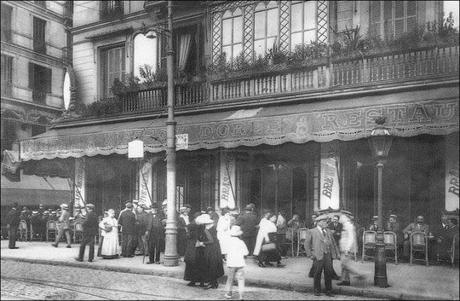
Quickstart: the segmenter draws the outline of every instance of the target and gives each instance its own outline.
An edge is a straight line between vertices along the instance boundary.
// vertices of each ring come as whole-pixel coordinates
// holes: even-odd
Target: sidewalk
[[[353,286],[347,287],[336,286],[333,280],[333,289],[336,294],[351,295],[376,298],[397,299],[418,299],[459,300],[459,269],[446,266],[427,266],[420,264],[409,265],[404,263],[396,265],[392,263],[387,263],[387,274],[390,287],[386,288],[374,287],[373,283],[374,263],[369,261],[362,263],[358,260],[354,267],[366,275],[366,280],[359,282],[351,280]],[[71,249],[67,249],[64,242],[57,249],[51,246],[51,242],[47,243],[41,242],[17,242],[18,249],[8,249],[8,240],[1,240],[1,259],[23,261],[56,265],[62,265],[107,270],[131,273],[155,275],[182,279],[185,264],[181,261],[178,267],[165,267],[161,265],[148,265],[142,263],[142,256],[137,256],[133,258],[123,258],[111,260],[106,260],[96,257],[93,263],[87,263],[87,249],[84,262],[78,262],[74,260],[78,252],[78,245],[74,244]],[[313,261],[303,257],[295,257],[281,260],[285,267],[279,268],[273,267],[261,268],[251,259],[247,259],[246,278],[247,285],[299,291],[313,293],[313,279],[306,277]],[[341,270],[339,261],[334,261],[334,267],[338,274]]]

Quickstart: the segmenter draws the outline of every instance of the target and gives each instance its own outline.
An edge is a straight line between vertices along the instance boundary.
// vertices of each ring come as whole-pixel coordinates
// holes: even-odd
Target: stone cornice
[[[63,60],[49,55],[38,53],[34,51],[23,46],[2,41],[1,42],[1,52],[6,51],[12,53],[12,55],[18,55],[40,62],[44,64],[51,65],[58,67],[64,68],[65,64]]]
[[[24,107],[25,106],[29,107],[33,109],[49,112],[54,113],[59,113],[64,111],[64,109],[35,103],[15,98],[3,96],[1,96],[1,100],[2,104],[8,104],[20,107]]]

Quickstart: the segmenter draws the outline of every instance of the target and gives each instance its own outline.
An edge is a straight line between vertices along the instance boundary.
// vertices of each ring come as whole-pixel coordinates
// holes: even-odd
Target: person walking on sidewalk
[[[120,213],[118,220],[118,224],[122,226],[122,252],[121,257],[134,257],[133,251],[133,242],[135,231],[135,227],[136,219],[135,215],[132,210],[133,206],[131,202],[127,202],[125,205],[125,209]]]
[[[239,299],[243,300],[244,289],[245,285],[244,271],[245,263],[245,257],[249,253],[245,243],[239,238],[243,233],[239,226],[233,225],[230,230],[230,237],[228,238],[227,255],[227,261],[228,273],[226,285],[225,290],[226,292],[225,297],[229,300],[232,296],[232,289],[235,276],[238,282],[238,287]]]
[[[76,260],[81,262],[83,261],[86,245],[89,245],[89,249],[88,262],[92,262],[94,258],[94,249],[95,237],[98,232],[98,219],[96,214],[94,211],[95,206],[92,204],[87,204],[86,207],[87,214],[85,219],[82,225],[83,229],[83,237],[81,242],[79,251],[79,255]]]
[[[321,276],[324,269],[324,273],[326,292],[326,296],[332,296],[332,259],[340,258],[338,257],[339,251],[331,232],[327,227],[327,223],[328,215],[321,215],[316,218],[317,227],[307,232],[307,237],[304,243],[307,256],[313,260],[314,272],[314,292],[315,296],[321,296]]]
[[[341,235],[339,241],[341,264],[342,271],[341,276],[341,282],[338,282],[337,285],[342,286],[350,286],[350,274],[356,275],[358,279],[364,279],[364,276],[352,267],[352,259],[353,255],[357,250],[357,245],[356,230],[354,225],[349,216],[342,214],[339,218],[342,225]]]
[[[9,248],[12,249],[19,249],[15,245],[16,242],[18,229],[20,221],[20,215],[21,213],[18,208],[18,204],[14,202],[12,209],[8,212],[7,219],[8,236],[9,240]]]
[[[239,215],[234,225],[239,225],[243,232],[242,239],[245,243],[249,251],[249,255],[253,255],[254,248],[255,246],[258,229],[257,230],[258,220],[257,216],[252,210],[252,206],[248,205],[244,208],[244,212]]]
[[[69,209],[67,204],[61,204],[61,209],[62,209],[60,217],[58,219],[57,225],[58,233],[56,237],[55,242],[55,243],[51,245],[57,248],[59,243],[59,242],[64,234],[66,235],[67,248],[71,248],[70,226],[70,213],[68,209]]]

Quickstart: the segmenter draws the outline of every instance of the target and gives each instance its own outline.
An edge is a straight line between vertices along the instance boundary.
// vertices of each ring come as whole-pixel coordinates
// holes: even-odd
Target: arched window
[[[308,44],[316,41],[316,1],[307,1],[303,2],[291,3],[291,50],[294,50],[295,46],[299,45]]]
[[[141,82],[145,81],[140,75],[139,69],[145,65],[150,66],[153,74],[156,70],[158,61],[157,42],[158,41],[157,37],[151,37],[147,38],[144,34],[137,34],[134,39],[134,75],[140,78]]]
[[[277,41],[279,30],[279,9],[278,5],[276,1],[271,1],[266,5],[263,3],[258,4],[255,10],[254,19],[254,50],[257,58],[260,55],[264,56],[268,50],[272,48]]]
[[[233,13],[231,11],[227,10],[223,16],[222,26],[223,30],[222,41],[222,52],[225,52],[228,61],[234,60],[242,51],[242,42],[243,24],[243,20],[242,13],[240,9],[236,9]]]

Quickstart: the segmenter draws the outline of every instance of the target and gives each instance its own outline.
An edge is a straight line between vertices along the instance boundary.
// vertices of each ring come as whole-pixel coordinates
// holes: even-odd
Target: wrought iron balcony
[[[435,48],[416,51],[409,51],[398,54],[377,54],[361,58],[326,60],[316,65],[258,73],[252,72],[241,74],[236,77],[229,77],[218,79],[211,79],[206,82],[179,84],[175,86],[175,106],[179,108],[202,106],[212,104],[219,104],[243,102],[249,99],[272,99],[277,96],[292,94],[307,94],[311,92],[340,90],[352,88],[379,86],[399,84],[403,82],[449,78],[458,78],[459,66],[459,46]],[[167,101],[167,90],[165,86],[149,89],[144,89],[119,96],[123,113],[132,113],[165,110]]]

